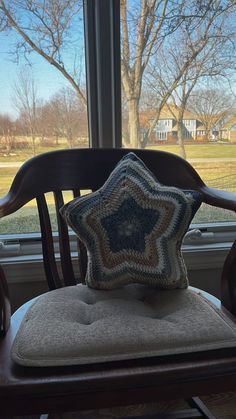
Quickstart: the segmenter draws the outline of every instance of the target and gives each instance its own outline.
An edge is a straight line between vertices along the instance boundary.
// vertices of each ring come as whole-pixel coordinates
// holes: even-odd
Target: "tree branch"
[[[85,97],[79,86],[61,63],[57,62],[53,57],[49,55],[34,43],[26,33],[18,24],[6,7],[4,1],[0,0],[0,8],[3,12],[7,18],[10,25],[12,27],[16,30],[28,45],[48,62],[58,70],[69,82],[73,87],[82,101],[82,102],[85,106],[87,102]]]

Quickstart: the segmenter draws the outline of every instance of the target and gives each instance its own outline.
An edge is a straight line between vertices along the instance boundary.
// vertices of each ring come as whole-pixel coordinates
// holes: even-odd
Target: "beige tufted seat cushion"
[[[27,366],[44,366],[71,365],[137,358],[181,353],[236,346],[236,327],[200,295],[188,289],[168,291],[152,289],[142,285],[129,285],[123,288],[109,291],[95,290],[81,284],[76,286],[68,287],[49,292],[38,298],[28,311],[22,323],[13,345],[12,356],[17,363]]]

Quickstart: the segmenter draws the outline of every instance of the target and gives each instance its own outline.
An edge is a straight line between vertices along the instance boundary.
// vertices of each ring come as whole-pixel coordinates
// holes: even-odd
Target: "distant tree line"
[[[8,154],[17,149],[32,148],[32,154],[35,155],[37,151],[36,149],[38,144],[42,146],[58,146],[60,139],[66,140],[69,148],[71,148],[79,144],[79,140],[87,139],[88,135],[87,128],[87,115],[86,108],[79,98],[75,91],[69,87],[61,89],[46,102],[38,98],[34,82],[30,75],[22,72],[19,76],[14,88],[12,99],[14,105],[18,112],[18,116],[15,120],[9,115],[0,113],[0,148]]]
[[[81,102],[75,91],[69,87],[61,89],[46,102],[38,97],[35,83],[29,71],[25,70],[19,74],[13,89],[12,100],[18,112],[18,116],[15,120],[9,115],[0,113],[0,147],[7,155],[13,151],[31,147],[33,156],[36,152],[37,145],[48,147],[57,147],[61,139],[66,140],[69,148],[86,144],[88,140],[87,113],[86,107]],[[196,89],[188,96],[188,109],[202,125],[204,127],[205,135],[209,139],[213,130],[220,130],[223,125],[232,115],[236,115],[236,111],[233,94],[226,93],[223,88],[206,88]],[[175,103],[176,102],[166,102],[172,106],[169,106],[170,115],[173,111],[173,118],[176,122],[178,130],[178,138],[182,135],[179,130],[182,130],[182,123],[186,107],[182,108]],[[147,104],[151,97],[143,95],[142,99],[143,103],[141,110],[150,110],[153,116],[153,106]],[[128,113],[124,103],[123,110],[123,135],[125,135],[127,129]]]

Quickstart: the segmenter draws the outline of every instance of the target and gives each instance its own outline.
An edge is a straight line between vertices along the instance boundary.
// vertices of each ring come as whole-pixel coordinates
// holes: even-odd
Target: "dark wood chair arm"
[[[226,191],[208,187],[208,186],[204,185],[200,189],[203,195],[203,198],[204,202],[210,205],[219,207],[225,209],[231,210],[236,212],[236,193]]]
[[[11,313],[11,308],[9,296],[8,288],[4,272],[1,266],[0,267],[0,338],[4,336],[7,332],[8,329],[10,325]]]
[[[17,199],[16,195],[10,192],[8,192],[5,196],[0,198],[0,218],[4,217],[16,211],[24,205],[19,199]]]
[[[222,272],[221,281],[221,302],[224,307],[231,313],[236,314],[236,240],[235,240],[225,260]],[[208,187],[206,186],[202,186],[201,191],[204,197],[204,202],[211,205],[236,212],[236,195],[235,193]]]
[[[235,240],[228,254],[224,263],[221,279],[221,301],[223,306],[229,311],[234,314],[236,314],[236,240]]]

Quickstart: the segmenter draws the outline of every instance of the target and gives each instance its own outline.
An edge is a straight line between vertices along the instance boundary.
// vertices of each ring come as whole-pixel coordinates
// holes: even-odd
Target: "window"
[[[0,192],[2,197],[8,190],[12,180],[18,168],[26,160],[43,152],[62,148],[81,147],[88,146],[87,100],[86,87],[85,64],[84,27],[82,1],[74,2],[69,2],[67,7],[62,6],[64,2],[57,1],[57,7],[53,8],[51,2],[26,2],[25,8],[21,2],[13,2],[10,11],[15,20],[15,26],[23,31],[25,39],[13,28],[0,32],[1,57],[0,76],[0,86],[1,90],[0,103]],[[26,207],[5,219],[0,225],[0,234],[17,233],[30,233],[39,231],[38,219],[36,213],[35,202],[30,202]],[[1,16],[6,24],[8,20],[2,9]],[[34,42],[35,48],[29,46],[30,41]],[[49,194],[48,201],[52,199]],[[5,7],[10,7],[7,2]]]
[[[121,57],[122,79],[122,141],[124,146],[154,148],[179,154],[191,163],[206,183],[210,186],[236,191],[235,179],[236,175],[236,136],[233,128],[227,137],[222,133],[230,126],[226,123],[236,116],[233,104],[234,96],[231,89],[235,92],[235,80],[234,67],[236,63],[236,56],[234,47],[236,39],[236,31],[233,23],[236,17],[236,5],[231,2],[217,3],[213,9],[210,0],[205,2],[168,2],[168,6],[165,10],[165,2],[156,2],[152,9],[149,2],[127,0],[121,2]],[[221,210],[214,210],[204,205],[197,217],[196,222],[215,222],[235,220],[234,214]],[[171,136],[172,144],[159,141],[156,145],[153,140],[153,133],[158,127],[157,138],[161,140],[166,139],[165,129],[170,121],[162,116],[172,113],[174,130]],[[190,129],[196,121],[204,127],[196,137]],[[213,139],[213,133],[220,128],[223,132]],[[177,131],[177,121],[182,121],[183,129]],[[147,116],[153,116],[151,125],[146,125]],[[138,135],[146,127],[145,135]],[[185,66],[188,59],[189,65]],[[178,144],[183,144],[182,149]]]
[[[160,137],[160,140],[166,140],[167,138],[167,133],[165,132],[161,132],[159,133]]]
[[[226,142],[222,135],[213,144],[210,135],[220,111],[215,106],[217,97],[227,99],[219,104],[221,113],[223,108],[225,121],[229,118],[232,108],[229,88],[222,75],[233,81],[233,70],[225,59],[230,56],[232,61],[236,59],[232,41],[235,31],[233,24],[236,12],[236,7],[231,1],[227,7],[227,2],[219,9],[208,8],[208,1],[197,5],[193,2],[169,2],[168,19],[163,19],[162,25],[157,25],[163,12],[163,2],[157,2],[155,10],[147,6],[149,2],[108,0],[97,2],[93,0],[77,1],[70,3],[79,8],[69,19],[72,42],[65,42],[63,56],[71,68],[73,74],[79,75],[83,94],[87,103],[81,114],[83,100],[79,100],[79,107],[75,124],[76,136],[69,132],[66,140],[65,127],[51,131],[46,123],[46,132],[37,131],[34,142],[29,128],[21,124],[15,126],[19,112],[15,109],[8,119],[0,121],[1,131],[1,142],[6,151],[0,157],[1,164],[0,193],[5,193],[18,166],[29,155],[65,145],[107,147],[120,146],[120,137],[124,146],[158,148],[180,154],[180,149],[176,129],[176,122],[185,101],[184,93],[193,88],[186,103],[185,113],[190,111],[204,128],[203,135],[193,139],[193,144],[185,144],[186,157],[208,184],[214,186],[236,191],[235,172],[236,146],[231,132]],[[12,98],[12,86],[16,81],[10,78],[11,74],[22,74],[22,71],[9,71],[11,67],[28,70],[29,77],[36,85],[39,102],[40,118],[45,121],[44,105],[57,95],[57,90],[71,88],[63,75],[34,53],[28,54],[27,44],[23,43],[24,53],[17,55],[19,62],[12,62],[8,54],[15,42],[16,34],[13,30],[9,32],[0,32],[1,56],[8,70],[4,72],[1,65],[0,72],[1,99],[0,113],[10,112],[9,103]],[[203,206],[194,221],[209,230],[213,222],[222,222],[224,232],[234,220],[233,214]],[[26,207],[26,214],[19,213],[21,223],[15,224],[14,237],[20,240],[26,237],[16,235],[36,231],[36,217],[32,212],[33,204]],[[186,60],[186,54],[192,54],[187,45],[194,45],[196,55],[189,79],[183,74],[176,86],[176,72]],[[217,63],[218,74],[207,72],[204,65],[204,72],[196,80],[194,70],[201,68],[201,61],[210,58],[208,70],[213,69],[212,64]],[[161,110],[166,112],[166,126],[173,126],[174,130],[171,134],[172,144],[167,144],[167,133],[159,128],[164,126],[159,119]],[[2,234],[13,233],[11,217],[2,224]],[[144,33],[151,35],[139,43],[141,33],[140,16],[145,16]],[[16,140],[21,158],[9,152],[9,147],[15,147],[11,137]],[[207,39],[206,48],[202,50],[198,49],[203,39]],[[151,141],[153,133],[162,143],[155,144]],[[213,36],[217,26],[221,28],[221,36]],[[226,122],[221,121],[222,132],[227,131]],[[10,123],[12,133],[12,122],[14,127],[13,137],[6,126]],[[200,98],[205,98],[206,102],[201,103],[202,107],[198,107]],[[32,233],[30,237],[38,240],[37,233]],[[27,57],[32,60],[33,66],[28,65]],[[191,125],[193,120],[185,119],[186,124]],[[119,62],[121,58],[121,76],[119,72]],[[122,116],[120,110],[120,99],[122,99]],[[53,57],[59,53],[57,49],[53,52]],[[183,49],[179,50],[180,38]],[[215,89],[215,85],[222,86],[219,90]],[[196,82],[194,88],[190,81]],[[181,16],[180,22],[175,16]],[[121,115],[122,117],[122,136],[121,131]],[[62,102],[67,99],[66,93]],[[187,39],[182,36],[184,31]],[[23,121],[25,116],[21,114]],[[228,55],[224,56],[226,50]]]
[[[193,123],[193,121],[191,120],[183,120],[183,124],[188,127],[192,125]]]
[[[86,146],[107,147],[120,145],[120,57],[119,0],[95,3],[89,0],[81,1],[63,2],[56,0],[53,5],[49,2],[33,2],[27,3],[28,11],[30,16],[39,17],[39,21],[46,27],[48,23],[49,36],[68,36],[63,44],[62,38],[58,39],[58,45],[63,47],[61,51],[53,44],[50,51],[50,44],[45,41],[44,32],[35,31],[34,21],[29,18],[26,26],[29,30],[29,34],[33,33],[47,52],[51,52],[50,63],[57,58],[59,63],[56,67],[61,65],[62,73],[58,72],[33,51],[28,58],[32,59],[32,66],[25,58],[28,51],[27,44],[22,43],[23,49],[23,55],[18,54],[19,62],[8,62],[8,53],[10,47],[17,37],[15,31],[0,33],[5,46],[1,52],[6,62],[5,77],[9,76],[11,66],[19,67],[19,79],[22,83],[14,83],[18,88],[30,80],[30,86],[43,86],[43,95],[35,107],[40,113],[41,128],[47,128],[46,132],[40,137],[37,124],[36,134],[33,141],[30,130],[19,124],[27,141],[26,151],[21,143],[22,152],[16,162],[15,153],[6,153],[6,159],[11,161],[5,162],[2,189],[2,195],[7,191],[18,166],[22,163],[24,159],[38,153],[65,146],[82,147]],[[1,225],[1,256],[14,261],[17,257],[17,264],[21,257],[25,261],[27,255],[35,261],[41,258],[40,236],[36,233],[39,229],[34,203],[30,203],[27,207],[19,211],[17,215],[6,217]],[[47,120],[51,114],[51,106],[55,106],[56,112],[61,110],[61,103],[68,105],[68,117],[72,116],[74,120],[68,119],[68,139],[64,136],[65,122],[61,119],[67,114],[63,109],[55,119],[59,126],[59,130],[52,119],[48,128]],[[9,112],[13,109],[11,101],[11,87],[14,81],[3,79],[4,103],[8,102]],[[57,12],[62,17],[62,21],[55,19],[58,26],[53,34],[51,23],[54,19]],[[22,21],[22,26],[26,19],[26,10],[20,9]],[[15,115],[9,118],[14,123],[19,118],[15,109]],[[113,33],[116,25],[118,29],[116,35]],[[40,144],[40,138],[44,138],[44,143]],[[52,197],[48,194],[49,205]],[[51,214],[52,222],[56,214]],[[71,199],[68,193],[65,200]],[[87,120],[89,118],[89,136]],[[52,21],[43,22],[44,18]],[[58,235],[55,231],[55,242]],[[22,61],[24,66],[20,72]],[[30,147],[27,142],[31,139]],[[48,7],[45,14],[44,7]]]
[[[184,134],[185,138],[188,140],[193,138],[193,132],[190,131],[186,128],[185,127]]]

